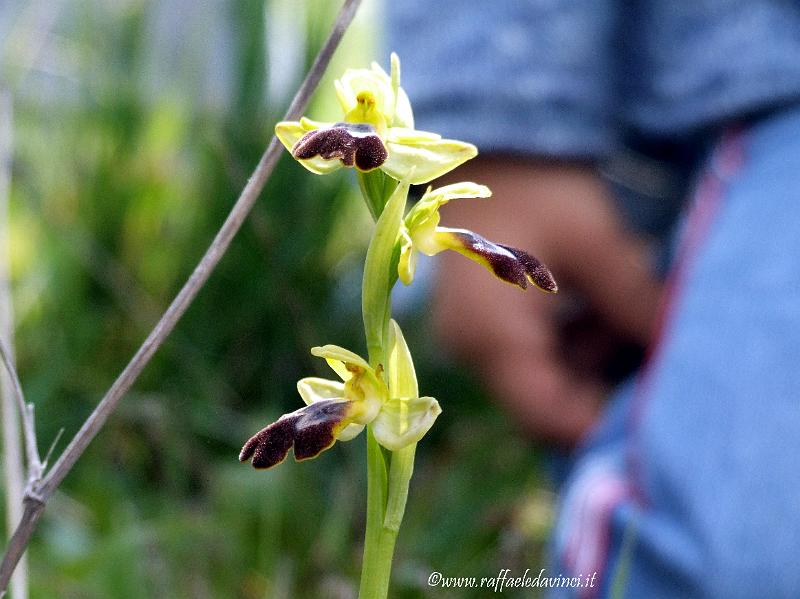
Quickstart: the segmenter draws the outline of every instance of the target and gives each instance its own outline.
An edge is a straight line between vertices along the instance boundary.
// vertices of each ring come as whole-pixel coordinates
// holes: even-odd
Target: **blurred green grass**
[[[296,379],[325,370],[307,348],[326,342],[363,350],[358,309],[358,271],[370,225],[348,173],[316,178],[285,157],[217,271],[170,338],[52,500],[30,549],[32,598],[351,598],[358,580],[365,495],[364,438],[338,445],[315,461],[259,472],[236,462],[237,451],[247,437],[280,414],[297,407]],[[190,65],[155,83],[145,75],[160,47],[150,37],[166,6],[187,8],[192,4],[73,0],[59,4],[49,33],[36,28],[14,30],[2,47],[3,78],[14,97],[14,154],[11,200],[12,278],[19,368],[28,399],[36,404],[40,443],[45,449],[61,427],[69,439],[119,372],[192,270],[247,179],[285,106],[270,89],[270,67],[280,61],[265,43],[272,10],[286,1],[230,3],[215,14],[230,61],[223,80],[224,101],[207,101],[195,71],[203,61],[183,39],[178,61],[165,55],[166,64]],[[539,454],[490,403],[472,378],[447,362],[428,337],[424,314],[405,323],[424,392],[438,397],[445,411],[420,449],[394,572],[394,598],[483,596],[426,587],[432,570],[451,576],[494,576],[502,568],[539,571],[552,503]],[[300,13],[301,67],[307,66],[327,32],[338,4],[310,1]],[[377,29],[364,16],[348,34],[327,82],[346,65],[363,66],[376,57]],[[336,114],[331,87],[323,83],[311,113],[322,118]],[[47,11],[43,2],[6,13],[11,28]],[[42,42],[44,50],[28,65],[24,46]]]

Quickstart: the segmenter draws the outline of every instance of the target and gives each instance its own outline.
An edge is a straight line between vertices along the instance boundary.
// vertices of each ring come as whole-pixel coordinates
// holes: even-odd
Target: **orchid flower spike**
[[[285,121],[277,124],[275,130],[280,141],[304,167],[317,174],[326,174],[344,167],[354,167],[364,173],[379,168],[396,180],[403,180],[413,172],[411,184],[426,183],[444,174],[477,155],[477,149],[471,144],[455,140],[443,139],[438,134],[415,130],[412,108],[406,93],[400,85],[400,62],[396,54],[391,54],[391,76],[375,62],[370,69],[348,69],[335,84],[337,96],[343,112],[343,121],[335,123],[325,123],[313,121],[304,117],[297,121]]]
[[[405,218],[400,235],[401,252],[398,267],[399,278],[407,286],[413,281],[419,251],[431,257],[444,250],[453,250],[482,265],[502,280],[516,285],[526,290],[529,283],[548,293],[557,293],[557,285],[548,268],[540,261],[523,250],[502,244],[492,242],[469,230],[448,228],[439,226],[440,217],[439,208],[455,198],[485,198],[491,196],[491,192],[486,186],[465,182],[450,185],[433,190],[430,187]]]
[[[242,463],[252,459],[253,467],[261,469],[270,468],[284,461],[293,446],[296,461],[314,458],[334,444],[336,440],[347,441],[356,437],[370,423],[376,440],[387,449],[395,451],[420,440],[431,427],[441,410],[437,401],[432,397],[401,396],[397,393],[398,385],[393,382],[410,371],[413,377],[413,364],[399,328],[392,320],[392,351],[389,355],[395,374],[388,385],[383,379],[383,368],[372,369],[359,355],[334,345],[312,348],[311,353],[326,360],[342,381],[311,377],[301,379],[296,387],[306,406],[283,416],[251,437],[242,449],[239,458]]]

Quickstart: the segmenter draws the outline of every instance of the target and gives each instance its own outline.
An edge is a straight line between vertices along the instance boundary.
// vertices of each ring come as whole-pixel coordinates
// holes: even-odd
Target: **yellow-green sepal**
[[[391,319],[389,329],[388,383],[391,399],[384,403],[383,407],[371,426],[376,440],[384,447],[392,451],[398,451],[419,441],[430,429],[441,411],[439,404],[433,397],[418,397],[418,385],[412,357],[399,325]]]
[[[410,101],[405,91],[400,85],[401,78],[400,61],[398,55],[392,51],[390,59],[391,65],[391,83],[395,96],[395,106],[393,120],[390,124],[394,127],[398,127],[414,129],[414,120],[413,113]]]
[[[391,128],[387,134],[386,144],[389,156],[380,168],[394,178],[400,180],[410,176],[410,184],[419,184],[426,183],[441,176],[477,155],[477,149],[474,145],[456,140],[442,139],[432,133],[398,128]]]
[[[478,184],[471,182],[460,182],[433,189],[429,188],[410,212],[406,220],[407,224],[411,224],[415,219],[415,213],[421,211],[432,209],[437,209],[451,201],[457,199],[489,198],[492,194],[491,191],[487,186]]]
[[[389,325],[389,350],[387,359],[388,365],[388,385],[391,397],[418,397],[418,385],[412,357],[400,327],[395,320],[391,319]]]
[[[374,436],[380,445],[392,451],[397,451],[417,442],[428,432],[441,412],[438,402],[431,397],[414,398],[393,398],[387,401],[371,425]]]
[[[303,400],[307,405],[327,399],[340,399],[344,398],[344,383],[316,377],[306,377],[299,380],[297,384],[297,390]]]

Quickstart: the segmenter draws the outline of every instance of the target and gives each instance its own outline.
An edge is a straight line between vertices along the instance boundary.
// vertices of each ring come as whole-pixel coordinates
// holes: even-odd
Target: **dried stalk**
[[[3,360],[7,367],[7,372],[0,371],[0,412],[2,419],[3,468],[5,480],[6,521],[9,534],[22,519],[23,507],[21,501],[25,488],[18,405],[13,371],[13,350],[4,348]],[[9,236],[8,211],[11,171],[12,148],[13,112],[11,96],[6,90],[0,89],[0,344],[5,342],[8,347],[13,348],[13,306],[10,288],[9,259]],[[23,555],[12,579],[12,599],[27,599],[28,589],[27,561]]]
[[[163,343],[192,302],[223,256],[264,187],[280,156],[282,146],[274,136],[224,223],[190,277],[136,353],[74,437],[48,473],[26,498],[22,521],[10,541],[0,568],[0,592],[5,590],[14,567],[30,541],[31,536],[49,498],[102,427],[157,350]],[[319,53],[294,98],[284,118],[288,120],[297,120],[304,111],[344,34],[354,17],[362,0],[345,0],[328,38]]]

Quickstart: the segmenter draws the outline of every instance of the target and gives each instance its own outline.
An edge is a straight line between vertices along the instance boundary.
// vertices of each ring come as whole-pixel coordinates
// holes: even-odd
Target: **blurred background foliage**
[[[10,202],[10,248],[18,366],[28,400],[36,403],[39,443],[45,450],[61,428],[71,437],[118,374],[192,270],[245,183],[302,76],[331,25],[339,2],[282,0],[194,3],[184,0],[40,0],[0,4],[0,83],[13,99],[13,157]],[[324,364],[307,353],[312,344],[335,343],[363,352],[359,306],[360,265],[371,224],[349,173],[315,178],[285,156],[231,249],[180,324],[52,500],[30,550],[32,598],[352,598],[358,580],[365,496],[364,436],[299,466],[290,460],[271,472],[257,472],[235,459],[244,439],[277,416],[301,405],[294,386],[299,377],[325,373]],[[551,517],[551,496],[542,474],[542,457],[491,404],[469,376],[451,365],[429,336],[423,297],[404,298],[401,319],[417,361],[422,391],[439,399],[445,412],[420,448],[405,524],[398,541],[394,597],[471,597],[467,592],[428,588],[425,581],[433,569],[451,576],[492,576],[505,567],[517,575],[543,567],[542,545]],[[330,80],[345,67],[388,61],[380,40],[380,8],[374,1],[363,6],[309,112],[318,119],[337,118]]]

